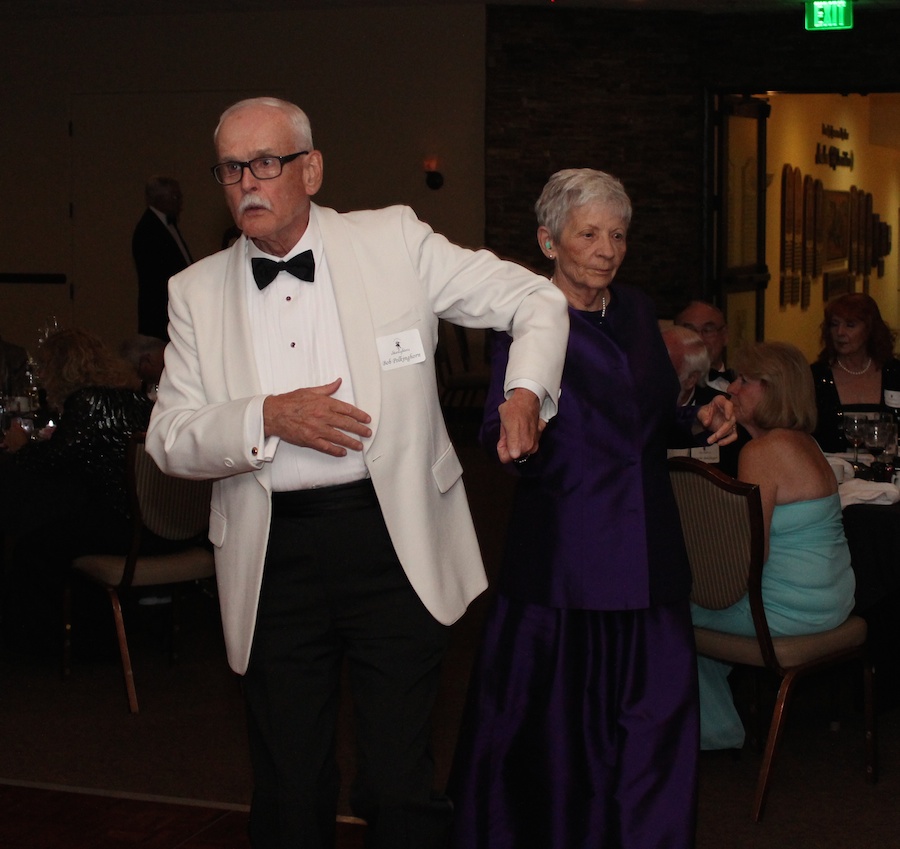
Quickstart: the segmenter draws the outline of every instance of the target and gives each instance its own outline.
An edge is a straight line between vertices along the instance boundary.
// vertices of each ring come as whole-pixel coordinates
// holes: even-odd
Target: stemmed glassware
[[[58,321],[55,315],[48,315],[43,324],[38,331],[38,343],[39,345],[51,335],[55,333],[60,329]]]
[[[843,419],[843,431],[848,443],[853,446],[854,450],[853,466],[856,471],[861,467],[858,457],[859,448],[866,443],[866,428],[869,422],[865,415],[848,414],[844,414]]]
[[[897,435],[896,424],[891,420],[878,419],[867,422],[865,429],[865,445],[875,458],[871,467],[877,481],[886,477],[887,469],[886,463],[881,460],[881,455],[887,451],[892,452],[896,451],[895,447]]]
[[[897,422],[892,414],[888,413],[883,416],[884,421],[887,425],[886,429],[887,433],[886,445],[884,455],[884,461],[890,464],[895,464],[898,451],[898,432],[900,432]]]
[[[880,456],[886,450],[889,435],[890,425],[886,422],[878,420],[872,420],[866,423],[865,431],[864,444],[877,462]]]

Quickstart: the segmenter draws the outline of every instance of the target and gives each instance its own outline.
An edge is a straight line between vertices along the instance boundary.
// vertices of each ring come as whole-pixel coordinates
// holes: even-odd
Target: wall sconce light
[[[427,187],[433,190],[437,190],[442,187],[444,180],[443,176],[438,170],[438,161],[437,157],[428,157],[423,161],[423,165],[425,172],[425,180]]]

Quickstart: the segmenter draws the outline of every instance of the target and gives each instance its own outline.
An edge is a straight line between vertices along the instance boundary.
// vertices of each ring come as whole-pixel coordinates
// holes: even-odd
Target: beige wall
[[[29,346],[47,314],[92,328],[115,344],[132,333],[136,324],[136,282],[130,256],[130,233],[143,208],[142,185],[150,173],[167,173],[181,180],[186,199],[182,227],[196,258],[216,250],[229,219],[207,166],[212,162],[211,130],[222,107],[246,94],[276,93],[301,103],[312,118],[315,141],[325,156],[325,184],[318,200],[341,209],[408,203],[438,230],[462,244],[480,245],[484,230],[485,9],[478,4],[308,9],[302,13],[278,12],[275,26],[258,26],[247,14],[111,17],[78,16],[51,20],[3,20],[0,26],[0,106],[4,119],[0,142],[7,191],[0,254],[0,272],[63,272],[73,288],[41,285],[0,285],[0,335]],[[900,200],[900,109],[895,96],[777,95],[772,97],[767,170],[775,176],[768,193],[768,264],[774,276],[766,296],[766,337],[795,340],[811,358],[816,352],[822,301],[821,277],[813,283],[810,309],[778,304],[780,169],[786,161],[839,190],[855,185],[873,193],[875,210],[890,224],[897,243]],[[814,164],[823,122],[848,128],[856,165],[854,172]],[[899,327],[898,248],[886,259],[886,277],[870,282],[889,323]],[[438,155],[446,184],[435,193],[424,186],[422,159]],[[732,316],[733,336],[739,336],[738,317]]]
[[[0,29],[0,112],[4,117],[0,148],[6,181],[0,272],[62,272],[68,276],[75,299],[64,286],[0,285],[0,335],[29,346],[47,313],[93,329],[115,345],[136,328],[136,281],[130,255],[130,234],[143,209],[143,185],[150,173],[167,173],[181,181],[186,200],[181,227],[196,259],[217,249],[228,219],[219,191],[207,169],[213,161],[211,133],[220,110],[244,95],[277,94],[298,102],[311,116],[315,143],[325,156],[325,184],[318,199],[341,210],[406,202],[438,230],[462,244],[480,245],[484,229],[483,195],[484,9],[479,6],[422,6],[307,9],[301,13],[275,12],[272,24],[260,24],[249,14],[112,17],[79,16],[50,20],[3,20]],[[446,183],[438,192],[425,187],[422,160],[437,155]]]
[[[898,209],[900,205],[900,133],[897,128],[898,100],[896,95],[778,95],[769,98],[772,109],[768,125],[767,150],[767,170],[773,177],[767,195],[767,263],[772,276],[766,295],[765,335],[767,339],[795,342],[811,360],[820,350],[819,331],[824,305],[821,276],[812,280],[810,308],[802,309],[800,305],[779,306],[778,278],[780,243],[781,171],[785,162],[816,179],[821,179],[826,190],[849,190],[852,185],[873,195],[873,209],[892,229],[892,253],[885,258],[885,276],[879,279],[874,271],[870,277],[870,293],[877,301],[885,319],[894,329],[900,327],[900,304],[898,300]],[[832,168],[815,162],[816,144],[833,144],[841,150],[853,152],[854,166],[852,171],[845,167]],[[822,135],[822,125],[846,128],[849,139],[833,141]],[[857,290],[862,291],[862,278],[858,278]]]

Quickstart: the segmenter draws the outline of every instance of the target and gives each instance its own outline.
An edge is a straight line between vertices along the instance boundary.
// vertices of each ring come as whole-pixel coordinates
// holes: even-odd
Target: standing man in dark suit
[[[168,306],[167,286],[170,278],[193,262],[188,248],[178,229],[178,217],[182,209],[183,199],[178,182],[170,177],[153,176],[148,182],[145,191],[148,207],[136,227],[132,239],[132,252],[138,276],[138,333],[167,340]]]
[[[0,338],[0,396],[20,396],[26,393],[28,385],[28,354],[25,348],[7,341]]]

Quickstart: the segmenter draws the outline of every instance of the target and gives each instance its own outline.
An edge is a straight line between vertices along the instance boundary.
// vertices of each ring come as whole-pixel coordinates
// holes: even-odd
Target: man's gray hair
[[[177,180],[166,176],[154,175],[149,178],[145,186],[145,195],[146,203],[150,206],[156,206],[159,201],[164,201],[170,198],[174,192],[180,194],[180,186]]]
[[[678,325],[674,325],[663,330],[663,337],[674,365],[678,373],[679,380],[683,385],[689,376],[695,372],[699,374],[697,385],[706,386],[710,365],[709,353],[700,335],[691,329]]]
[[[294,131],[298,149],[314,149],[310,122],[305,112],[293,103],[275,97],[257,97],[242,100],[230,105],[221,115],[218,124],[214,132],[214,143],[216,143],[223,123],[228,117],[245,108],[256,106],[265,106],[280,110],[286,115]]]

